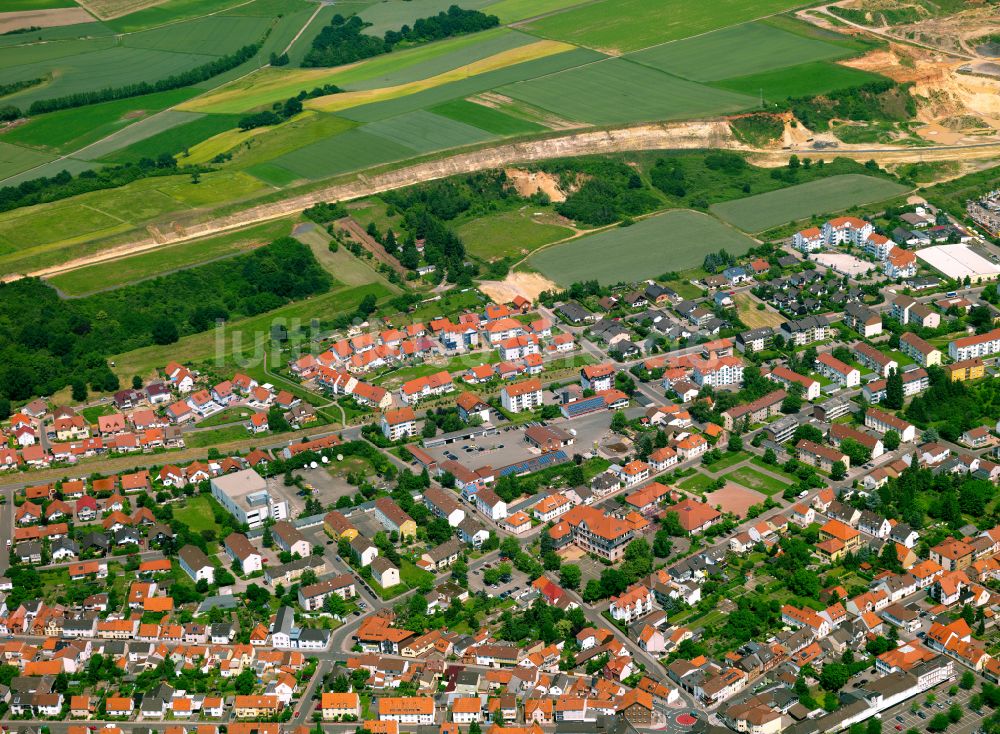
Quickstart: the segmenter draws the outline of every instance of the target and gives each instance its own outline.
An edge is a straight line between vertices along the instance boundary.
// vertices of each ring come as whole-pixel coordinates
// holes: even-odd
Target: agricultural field
[[[431,112],[450,119],[469,124],[493,134],[500,136],[508,136],[532,133],[545,131],[547,128],[535,122],[514,116],[497,109],[463,99],[458,99],[431,108]]]
[[[763,22],[755,22],[730,27],[700,36],[657,46],[625,56],[631,60],[694,81],[707,82],[758,73],[815,61],[835,59],[852,53],[851,49],[786,31]],[[741,49],[738,64],[734,64],[732,52],[736,48]]]
[[[191,89],[178,89],[155,94],[54,112],[32,118],[26,124],[18,125],[0,135],[0,141],[58,153],[75,151],[149,117],[153,113],[174,105],[194,96],[197,92]]]
[[[882,79],[879,75],[825,61],[817,61],[781,69],[762,72],[713,82],[712,87],[749,95],[762,94],[765,101],[775,103],[790,98],[810,96],[864,84]]]
[[[856,174],[845,174],[821,179],[761,194],[712,205],[709,210],[720,218],[747,232],[760,232],[773,227],[820,214],[834,213],[853,206],[878,202],[906,192],[908,188],[889,180]]]
[[[455,228],[470,254],[486,261],[508,257],[518,258],[548,244],[572,236],[574,231],[549,208],[527,205],[518,209],[477,217]]]
[[[623,59],[610,59],[555,74],[498,88],[498,92],[544,109],[566,118],[598,125],[657,119],[676,119],[741,111],[752,106],[756,101],[750,96],[730,93],[687,81]]]
[[[106,162],[121,163],[134,163],[144,158],[156,159],[160,155],[165,153],[175,155],[181,164],[188,163],[185,153],[193,146],[217,134],[233,128],[238,122],[238,115],[202,115],[175,110],[166,110],[153,121],[159,124],[139,130],[137,125],[112,138],[98,143],[86,149],[83,154],[87,159],[98,158]]]
[[[2,11],[7,13],[42,10],[53,8],[69,8],[77,6],[73,0],[5,0],[2,7]]]
[[[173,271],[205,263],[212,260],[242,253],[291,233],[292,226],[290,220],[278,220],[249,228],[238,232],[197,240],[160,248],[144,253],[82,268],[50,278],[48,282],[67,296],[81,296],[100,290],[124,286]]]
[[[551,15],[527,24],[526,29],[538,35],[615,53],[633,51],[668,42],[682,39],[785,11],[800,4],[792,0],[722,0],[694,5],[687,0],[599,0],[564,12]]]
[[[497,15],[503,23],[510,23],[515,21],[528,19],[563,10],[582,4],[586,0],[500,0],[483,8],[483,12]]]
[[[558,284],[566,287],[574,282],[595,279],[608,285],[623,281],[630,282],[655,277],[662,273],[694,267],[702,263],[706,254],[725,248],[732,255],[744,254],[756,242],[705,214],[688,210],[676,210],[650,217],[627,227],[617,227],[541,250],[528,258],[527,264]]]
[[[0,138],[0,170],[13,175],[29,170],[52,160],[54,156],[33,149],[11,144]]]
[[[204,175],[199,184],[192,183],[189,176],[166,176],[140,180],[127,187],[93,192],[57,202],[0,213],[0,272],[22,272],[58,263],[102,249],[101,238],[130,230],[137,224],[168,213],[185,211],[191,208],[234,200],[266,189],[265,185],[257,179],[244,173],[217,172]]]

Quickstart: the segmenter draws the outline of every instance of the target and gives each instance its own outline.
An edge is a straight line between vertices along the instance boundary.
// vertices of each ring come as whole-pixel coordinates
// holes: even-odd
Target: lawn
[[[705,214],[687,210],[676,210],[647,218],[629,227],[617,227],[539,251],[528,259],[529,266],[561,285],[567,286],[575,282],[596,278],[602,284],[612,285],[621,281],[632,282],[657,276],[662,273],[694,267],[701,264],[706,254],[724,248],[733,255],[741,255],[755,244],[751,239]]]
[[[600,0],[568,11],[549,16],[528,24],[526,29],[543,37],[552,38],[617,53],[637,50],[669,41],[675,41],[784,11],[800,4],[794,0],[717,0],[705,3],[693,3],[688,0]]]
[[[64,293],[71,295],[81,295],[98,290],[118,287],[172,271],[201,264],[213,259],[243,252],[274,240],[291,232],[292,224],[289,220],[277,220],[236,232],[159,248],[143,254],[90,266],[55,276],[48,281]]]
[[[766,71],[738,77],[730,78],[712,83],[713,87],[749,95],[762,94],[766,102],[778,103],[786,99],[821,94],[832,91],[860,85],[883,79],[881,76],[826,61],[816,61],[786,68]]]
[[[724,452],[722,458],[711,464],[704,464],[705,468],[712,472],[718,472],[736,465],[746,460],[750,456],[745,452],[742,451],[733,453]]]
[[[251,408],[244,406],[236,406],[227,408],[206,419],[201,421],[197,424],[199,428],[222,426],[231,423],[248,420],[255,411]]]
[[[853,206],[872,203],[899,195],[907,191],[906,187],[886,179],[856,174],[845,174],[820,179],[774,191],[711,205],[710,211],[722,219],[748,232],[758,232],[777,226],[816,215],[837,212]]]
[[[423,583],[429,582],[432,583],[435,579],[435,575],[432,573],[419,568],[407,559],[401,558],[400,569],[400,576],[401,582],[412,588],[418,588]]]
[[[134,123],[151,113],[164,109],[194,96],[198,91],[191,89],[178,89],[165,92],[53,112],[31,118],[26,124],[17,126],[2,135],[0,139],[6,142],[57,152],[73,151]]]
[[[678,485],[681,489],[696,493],[701,494],[711,489],[715,480],[705,474],[697,473],[681,481]]]
[[[218,532],[220,527],[214,519],[213,502],[208,495],[195,495],[188,499],[180,506],[174,505],[173,516],[175,520],[185,525],[193,532],[200,532],[204,530],[213,530]]]
[[[108,404],[92,406],[82,409],[80,413],[89,425],[96,423],[99,417],[113,414],[117,412],[113,405]]]
[[[755,456],[751,458],[751,463],[772,473],[786,479],[790,482],[797,482],[798,478],[793,475],[786,472],[779,466],[766,464],[761,457]]]
[[[573,230],[555,223],[559,219],[550,208],[530,205],[517,209],[490,214],[472,219],[458,226],[457,232],[465,244],[467,252],[484,260],[500,259],[506,257],[518,258],[535,250],[542,246],[572,236]]]
[[[243,424],[201,431],[186,433],[184,437],[186,447],[193,448],[204,448],[245,439],[251,436],[247,428]]]
[[[733,112],[748,109],[758,103],[753,96],[730,92],[691,82],[621,58],[615,58],[498,88],[499,93],[539,107],[569,119],[600,125],[658,119],[677,119]]]
[[[729,27],[700,36],[658,46],[626,56],[626,58],[693,81],[705,82],[731,78],[736,70],[742,76],[814,61],[838,58],[852,53],[851,49],[789,32],[764,23],[756,22]],[[739,48],[738,65],[734,63],[732,49]]]
[[[747,466],[743,466],[726,475],[725,478],[743,486],[770,496],[784,491],[790,485]]]

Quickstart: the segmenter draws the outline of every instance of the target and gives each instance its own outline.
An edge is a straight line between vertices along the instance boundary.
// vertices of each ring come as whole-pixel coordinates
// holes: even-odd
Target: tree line
[[[406,24],[398,31],[386,31],[382,38],[364,33],[364,29],[372,25],[356,15],[346,18],[339,14],[335,15],[313,40],[311,48],[302,62],[302,67],[325,67],[341,65],[392,52],[394,48],[402,44],[412,45],[485,30],[499,25],[499,17],[474,10],[466,10],[452,4],[446,12],[441,12],[435,16],[417,19],[412,28]]]
[[[254,57],[260,51],[267,34],[256,43],[246,45],[231,53],[184,72],[170,76],[155,82],[140,82],[119,87],[107,87],[103,89],[72,94],[33,102],[28,109],[27,114],[32,116],[54,111],[146,95],[194,85],[237,67]]]
[[[273,102],[272,109],[251,114],[243,117],[238,123],[238,127],[243,130],[248,130],[260,127],[278,124],[294,116],[302,111],[303,107],[302,102],[308,99],[344,92],[339,86],[332,84],[326,84],[321,87],[317,87],[309,91],[302,90],[296,95],[282,102]]]
[[[118,390],[118,380],[108,367],[107,356],[157,343],[168,344],[182,336],[211,328],[218,319],[228,320],[261,313],[329,289],[332,278],[321,268],[308,247],[291,238],[281,238],[250,253],[83,298],[62,301],[54,289],[37,279],[23,279],[0,286],[0,395],[11,400],[24,400],[34,395],[51,394],[76,381],[84,381],[96,391]]]

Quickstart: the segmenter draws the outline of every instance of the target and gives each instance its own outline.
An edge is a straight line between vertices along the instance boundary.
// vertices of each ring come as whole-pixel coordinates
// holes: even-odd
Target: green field
[[[239,15],[234,13],[201,18],[178,25],[168,26],[130,35],[124,37],[123,44],[127,47],[181,53],[224,55],[232,52],[246,44],[260,39],[270,24],[270,19],[265,17]]]
[[[816,61],[786,68],[732,78],[712,83],[713,87],[746,94],[763,94],[765,101],[774,103],[790,98],[811,96],[883,79],[878,75],[826,61]]]
[[[405,96],[355,107],[341,112],[341,116],[361,122],[368,122],[395,116],[412,111],[429,108],[435,105],[476,94],[519,81],[552,74],[600,59],[601,55],[586,49],[574,49],[501,68],[436,86]]]
[[[857,205],[872,203],[899,195],[907,191],[906,187],[885,179],[855,174],[847,174],[817,180],[758,195],[712,205],[710,211],[722,219],[748,232],[759,232],[773,227],[820,214],[833,213]]]
[[[195,96],[198,91],[191,89],[178,89],[154,94],[53,112],[30,119],[26,124],[16,126],[0,136],[1,141],[63,153],[73,151],[135,123],[150,114]]]
[[[213,502],[207,495],[196,495],[186,500],[182,506],[174,507],[173,514],[174,519],[184,524],[193,532],[197,533],[203,530],[212,530],[218,532],[220,527],[214,519]]]
[[[0,7],[0,12],[18,12],[57,8],[64,8],[75,7],[76,3],[72,0],[5,0]]]
[[[569,119],[601,125],[656,119],[675,119],[740,111],[756,104],[753,97],[719,90],[684,80],[623,59],[611,59],[546,76],[501,87],[498,92],[547,110]]]
[[[167,2],[105,22],[109,26],[119,33],[132,33],[140,30],[196,18],[224,10],[241,4],[241,0],[167,0]]]
[[[628,227],[618,227],[545,249],[531,256],[527,261],[529,265],[560,285],[567,286],[574,282],[597,279],[600,283],[610,285],[622,281],[631,282],[654,277],[666,272],[682,270],[700,265],[706,254],[724,248],[734,255],[742,254],[755,244],[751,239],[705,214],[687,210],[676,210],[648,218]]]
[[[447,103],[433,107],[430,111],[447,118],[472,125],[495,135],[502,136],[518,135],[545,131],[546,127],[531,121],[518,118],[496,109],[462,99],[458,99]]]
[[[486,141],[495,137],[485,131],[467,124],[426,111],[416,111],[392,118],[376,121],[365,126],[364,131],[368,134],[374,135],[402,146],[410,147],[420,153],[428,152]]]
[[[11,144],[0,139],[0,171],[4,172],[0,176],[14,175],[31,169],[52,160],[53,156],[40,151]]]
[[[203,175],[199,184],[192,183],[189,176],[166,176],[139,180],[127,187],[97,191],[57,202],[0,213],[0,273],[24,272],[103,249],[101,243],[94,240],[132,229],[135,224],[172,212],[184,212],[195,207],[234,200],[262,190],[266,186],[253,177],[243,173],[221,171]]]
[[[743,466],[726,475],[725,478],[743,486],[770,496],[782,492],[788,488],[789,484],[747,466]]]
[[[586,0],[501,0],[483,8],[483,12],[497,15],[503,23],[507,23],[539,16],[544,14],[551,13],[581,4]]]
[[[696,493],[701,494],[711,489],[715,480],[705,474],[699,472],[681,481],[677,486],[682,489]]]
[[[274,240],[291,232],[291,221],[279,220],[252,227],[242,231],[159,248],[146,253],[90,266],[62,274],[49,279],[50,283],[68,296],[79,296],[99,290],[123,286],[172,271],[204,263],[210,260],[239,253]]]
[[[136,162],[143,158],[157,158],[160,154],[167,153],[177,156],[182,166],[184,162],[183,152],[197,144],[215,135],[235,127],[238,123],[240,115],[202,115],[171,110],[162,114],[183,116],[184,121],[157,132],[118,149],[101,154],[102,159],[109,162],[123,163]],[[93,151],[86,151],[89,158]]]
[[[357,129],[312,144],[276,158],[271,165],[276,168],[288,172],[295,177],[318,179],[391,161],[404,159],[415,155],[415,150],[361,130]]]
[[[528,204],[520,209],[481,216],[460,225],[457,230],[470,254],[485,260],[509,257],[517,258],[547,244],[571,236],[574,232],[569,228],[553,223],[554,217],[551,210]]]
[[[453,0],[384,0],[372,4],[358,14],[365,21],[372,24],[365,32],[372,35],[382,36],[386,30],[399,30],[403,24],[411,25],[417,19],[431,16],[448,9],[450,5],[455,4]],[[461,7],[465,9],[480,9],[493,0],[462,0]]]
[[[658,46],[630,55],[626,58],[690,80],[704,82],[730,78],[737,75],[742,76],[813,61],[838,58],[849,54],[852,50],[834,44],[809,38],[759,22],[739,25],[712,32],[704,35]],[[733,49],[739,49],[738,55],[734,58]]]
[[[541,36],[614,52],[634,51],[665,42],[678,40],[784,11],[801,4],[791,0],[719,0],[696,4],[686,0],[599,0],[571,10],[549,16],[528,24],[527,29]]]

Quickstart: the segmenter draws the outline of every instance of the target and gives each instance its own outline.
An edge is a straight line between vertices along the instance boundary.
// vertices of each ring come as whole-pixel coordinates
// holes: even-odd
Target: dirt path
[[[788,150],[753,149],[734,140],[724,119],[676,123],[648,124],[608,130],[594,130],[537,140],[503,144],[494,147],[467,152],[372,175],[359,174],[352,180],[279,201],[249,208],[224,217],[187,227],[176,226],[133,242],[27,274],[36,277],[46,277],[168,245],[243,228],[247,226],[296,214],[319,202],[346,201],[454,175],[561,157],[645,150],[684,150],[708,148],[726,148],[744,151],[752,155],[755,163],[766,166],[784,165],[792,153],[819,158],[847,157],[865,161],[873,159],[881,164],[919,161],[952,160],[989,157],[1000,154],[1000,141],[966,145],[917,148],[886,146],[844,146],[819,152],[807,147],[793,147]],[[3,280],[16,280],[25,274],[7,274]]]
[[[370,252],[376,259],[392,268],[401,276],[405,278],[407,272],[395,257],[391,256],[353,217],[346,217],[336,221],[335,225],[340,229],[348,233],[350,237]]]

